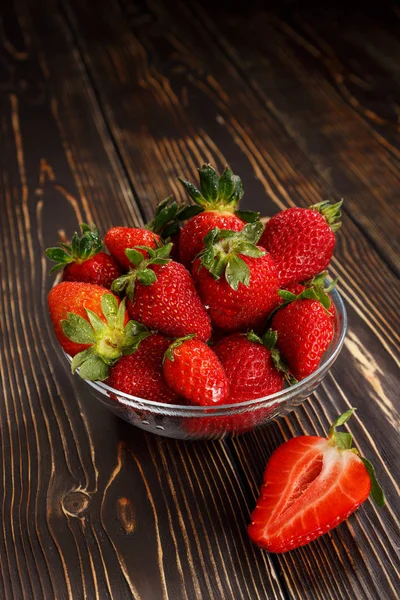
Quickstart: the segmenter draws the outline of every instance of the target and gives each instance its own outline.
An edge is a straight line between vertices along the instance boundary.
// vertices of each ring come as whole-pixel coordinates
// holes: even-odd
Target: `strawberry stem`
[[[71,364],[72,374],[79,368],[79,374],[83,379],[104,381],[108,376],[108,368],[112,365],[123,355],[128,355],[134,353],[142,340],[152,334],[144,325],[132,320],[124,326],[125,316],[125,299],[118,305],[117,299],[111,294],[105,294],[101,300],[103,316],[107,319],[105,323],[95,312],[85,308],[88,320],[73,313],[68,313],[67,318],[61,321],[63,332],[71,341],[81,344],[90,344],[90,347],[75,355]]]
[[[171,262],[169,255],[173,245],[172,242],[159,247],[155,250],[145,246],[137,246],[134,248],[129,248],[125,250],[125,254],[133,265],[128,273],[121,276],[113,281],[111,288],[114,293],[120,294],[126,294],[131,301],[133,301],[135,286],[137,281],[144,285],[152,285],[157,279],[156,275],[153,270],[149,268],[152,265],[165,265]],[[145,250],[149,257],[147,260],[139,250]]]
[[[375,470],[372,464],[366,459],[360,456],[358,450],[352,446],[352,434],[345,432],[337,432],[336,428],[346,423],[357,409],[353,407],[348,410],[338,417],[329,429],[328,439],[341,451],[349,450],[357,454],[362,461],[369,475],[371,482],[371,490],[370,495],[377,505],[381,507],[385,505],[385,495],[376,477]]]
[[[231,212],[235,211],[239,202],[243,196],[243,187],[240,177],[235,175],[227,166],[220,178],[215,169],[209,164],[204,164],[199,170],[200,186],[200,190],[192,183],[180,177],[178,178],[181,183],[192,200],[204,210],[217,210]]]
[[[328,201],[324,201],[316,204],[310,207],[311,209],[319,212],[325,219],[330,228],[335,232],[340,228],[342,224],[340,220],[342,215],[341,208],[343,200],[339,201],[339,202],[332,204]]]
[[[104,247],[97,228],[93,223],[91,229],[86,223],[80,224],[82,234],[81,238],[76,231],[73,236],[70,244],[60,243],[59,247],[54,247],[46,249],[45,254],[48,258],[56,263],[49,272],[51,273],[64,268],[68,264],[74,262],[81,263],[98,254]]]
[[[221,230],[217,228],[212,229],[204,238],[205,249],[198,255],[201,260],[201,265],[209,271],[213,278],[219,280],[223,275],[233,290],[237,291],[240,283],[248,287],[250,283],[250,271],[247,264],[238,256],[241,255],[257,258],[264,256],[265,252],[257,247],[256,244],[261,236],[264,227],[261,222],[247,224],[240,232],[228,230]]]

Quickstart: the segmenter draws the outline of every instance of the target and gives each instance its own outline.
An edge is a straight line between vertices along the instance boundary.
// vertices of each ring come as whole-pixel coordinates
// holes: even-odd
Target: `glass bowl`
[[[266,424],[276,418],[286,415],[303,402],[318,386],[326,375],[338,356],[343,345],[347,327],[347,315],[343,301],[338,291],[334,289],[330,294],[335,307],[336,318],[335,331],[331,344],[322,359],[319,368],[312,374],[298,383],[272,395],[244,402],[213,407],[175,405],[156,402],[129,395],[110,387],[104,383],[85,380],[85,382],[96,399],[121,418],[141,429],[159,435],[176,439],[194,440],[223,438],[229,435],[242,433]],[[69,362],[73,359],[64,353]]]

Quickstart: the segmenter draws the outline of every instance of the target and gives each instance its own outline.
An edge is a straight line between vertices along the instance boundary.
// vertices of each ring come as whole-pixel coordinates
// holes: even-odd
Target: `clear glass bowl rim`
[[[117,396],[119,402],[126,406],[136,409],[143,410],[147,409],[152,412],[177,417],[187,417],[191,416],[202,417],[230,415],[243,412],[247,409],[257,406],[267,407],[276,402],[280,403],[306,391],[322,373],[326,372],[335,361],[343,345],[347,328],[347,314],[344,303],[338,291],[335,288],[329,293],[336,309],[339,329],[336,335],[336,343],[331,345],[326,352],[321,363],[316,371],[299,382],[274,394],[267,396],[238,403],[210,406],[196,406],[178,405],[153,401],[130,395],[109,386],[102,382],[83,380],[90,386],[99,393],[105,396],[108,402],[113,401],[110,397],[110,393]],[[73,359],[63,351],[63,352],[70,363]]]

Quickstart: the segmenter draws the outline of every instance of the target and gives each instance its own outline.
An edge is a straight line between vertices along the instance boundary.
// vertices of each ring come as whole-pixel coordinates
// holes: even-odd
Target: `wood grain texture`
[[[1,445],[3,534],[0,538],[0,598],[185,598],[283,598],[395,598],[398,584],[398,429],[398,294],[396,233],[399,225],[394,198],[398,192],[398,140],[392,105],[388,100],[397,90],[395,60],[399,58],[395,23],[367,14],[362,19],[369,43],[350,19],[342,32],[334,19],[328,26],[322,8],[313,20],[305,13],[248,6],[245,19],[193,2],[105,2],[37,0],[3,8],[0,79],[1,266],[2,294],[0,301]],[[137,224],[149,219],[155,203],[171,191],[182,198],[175,176],[184,173],[193,177],[202,160],[231,165],[244,179],[247,206],[269,214],[294,203],[305,206],[322,198],[346,196],[345,219],[331,273],[338,274],[349,311],[350,331],[342,355],[312,400],[270,427],[227,442],[189,444],[150,437],[113,417],[86,394],[84,383],[70,377],[51,333],[45,310],[46,294],[51,284],[42,250],[54,242],[55,232],[69,237],[81,220],[94,220],[102,231],[115,224]],[[352,405],[360,407],[350,427],[360,451],[374,462],[388,497],[388,507],[379,511],[368,501],[347,523],[307,547],[282,556],[270,556],[250,545],[245,529],[268,455],[286,438],[303,432],[324,434],[336,414]],[[365,84],[372,54],[373,76],[387,84],[375,104]],[[386,30],[385,47],[377,50]]]

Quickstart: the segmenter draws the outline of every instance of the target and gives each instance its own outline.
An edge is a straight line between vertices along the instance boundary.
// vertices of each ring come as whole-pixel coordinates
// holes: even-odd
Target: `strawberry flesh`
[[[249,527],[249,535],[254,542],[271,552],[284,552],[308,543],[342,522],[366,500],[371,490],[371,480],[361,458],[351,450],[341,451],[326,438],[310,436],[301,436],[290,440],[279,447],[272,455],[267,465],[261,490],[256,509],[252,513],[252,523]]]

